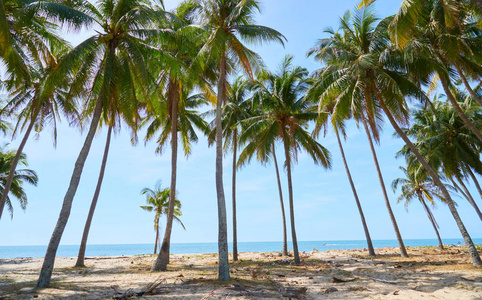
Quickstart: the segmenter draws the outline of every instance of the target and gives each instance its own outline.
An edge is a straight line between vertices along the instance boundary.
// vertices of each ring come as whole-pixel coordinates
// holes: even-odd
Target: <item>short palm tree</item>
[[[405,175],[405,178],[397,178],[392,183],[392,188],[395,193],[400,186],[401,193],[397,199],[397,203],[403,201],[408,212],[408,206],[412,201],[414,199],[418,199],[424,208],[437,236],[439,244],[439,248],[443,250],[444,248],[438,229],[438,225],[431,210],[427,204],[428,201],[432,207],[435,207],[435,200],[438,199],[443,201],[443,196],[438,188],[429,177],[426,176],[425,170],[418,168],[411,168],[409,172],[405,167],[399,167]]]
[[[84,96],[87,100],[86,106],[92,107],[92,120],[85,141],[77,159],[68,190],[65,195],[58,221],[49,243],[37,285],[39,287],[48,287],[51,279],[56,252],[69,217],[73,201],[88,154],[102,114],[105,107],[116,106],[120,103],[138,103],[138,95],[148,98],[149,78],[144,58],[152,56],[153,48],[139,40],[158,22],[162,15],[153,11],[149,5],[148,1],[141,0],[113,2],[109,0],[100,0],[95,6],[87,2],[83,3],[81,14],[102,28],[102,32],[98,32],[81,43],[64,56],[57,69],[49,78],[46,84],[53,86],[58,84],[64,78],[73,78],[69,90],[69,97],[75,98]]]
[[[252,68],[257,64],[258,56],[244,45],[242,41],[257,43],[276,41],[283,43],[284,37],[278,32],[268,27],[254,24],[254,14],[260,10],[258,0],[193,0],[198,4],[200,23],[206,30],[206,42],[198,55],[199,59],[206,62],[211,61],[217,63],[219,73],[215,124],[217,129],[216,136],[216,170],[215,175],[218,206],[218,224],[219,270],[218,279],[223,280],[230,280],[229,270],[227,232],[226,207],[223,183],[222,166],[223,150],[222,133],[222,105],[226,103],[228,75],[232,71],[228,64],[228,58],[234,59],[239,63],[234,67],[239,67],[245,71],[252,80]]]
[[[6,205],[10,213],[10,215],[13,219],[13,206],[11,201],[12,197],[18,200],[22,209],[25,210],[27,205],[27,195],[22,184],[27,183],[37,186],[38,181],[38,177],[35,171],[28,169],[18,169],[13,172],[10,169],[12,162],[15,158],[18,150],[12,150],[8,151],[5,146],[0,147],[0,194],[5,194],[5,189],[7,174],[14,173],[9,191],[5,198],[6,200]],[[26,154],[21,153],[18,160],[18,164],[26,167],[28,166]]]
[[[279,139],[283,143],[285,155],[285,166],[287,171],[291,228],[295,264],[300,264],[295,225],[293,192],[291,167],[297,160],[297,152],[302,150],[309,154],[316,164],[320,164],[327,169],[331,166],[331,159],[329,151],[316,141],[307,130],[310,123],[315,121],[318,117],[317,107],[304,95],[309,86],[308,71],[304,68],[292,65],[292,57],[287,56],[281,65],[279,71],[273,74],[266,71],[259,75],[254,85],[254,100],[260,103],[261,107],[259,116],[254,116],[246,120],[247,125],[240,138],[241,143],[247,143],[239,158],[240,164],[252,157],[257,151],[259,155],[267,156],[271,153],[275,140]]]
[[[156,254],[158,245],[160,241],[159,234],[159,222],[162,215],[168,215],[170,193],[169,188],[162,189],[160,180],[156,184],[154,189],[146,188],[142,189],[141,194],[146,196],[146,201],[147,205],[139,206],[144,210],[150,212],[155,211],[154,224],[154,229],[156,233],[154,248],[154,254]],[[175,203],[174,214],[174,218],[185,230],[185,227],[181,220],[178,218],[182,216],[181,205],[180,201],[176,199],[174,202]]]

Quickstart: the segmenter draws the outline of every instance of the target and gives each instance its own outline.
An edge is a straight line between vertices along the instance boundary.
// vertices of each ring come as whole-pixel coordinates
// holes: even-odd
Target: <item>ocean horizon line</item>
[[[123,245],[155,245],[151,242],[143,242],[141,243],[88,243],[88,246],[100,246]],[[323,242],[345,242],[349,241],[358,242],[366,242],[366,239],[341,239],[339,240],[309,240],[297,241],[300,242],[308,243]],[[26,244],[24,245],[0,245],[0,247],[47,247],[47,244],[42,245],[36,244]],[[169,244],[217,244],[216,240],[215,242],[172,242]],[[284,241],[238,241],[238,243],[281,243]],[[411,241],[420,240],[418,241],[436,240],[432,238],[409,238],[404,240],[413,240]],[[447,240],[459,240],[464,242],[463,237],[455,238],[453,237],[449,238],[445,238],[441,237],[442,241]],[[372,242],[377,241],[396,241],[396,239],[372,239]],[[60,244],[60,246],[80,246],[80,244]],[[472,240],[478,240],[482,239],[482,237],[473,237]],[[292,243],[292,241],[288,239],[287,243]],[[231,242],[228,243],[231,244]]]
[[[146,244],[91,244],[87,245],[86,256],[92,257],[113,256],[123,256],[153,254],[154,250],[154,243]],[[308,252],[315,249],[319,251],[336,250],[343,250],[362,249],[367,248],[366,240],[322,240],[320,241],[299,241],[298,244],[299,251],[304,251]],[[218,253],[218,244],[215,242],[207,242],[205,243],[171,243],[170,254],[184,254],[189,255],[193,254]],[[0,246],[0,258],[39,257],[44,257],[47,246]],[[238,252],[280,252],[282,249],[282,242],[238,242]],[[57,256],[62,257],[77,257],[80,245],[60,245],[58,249]],[[405,245],[409,247],[434,246],[438,245],[437,239],[404,239]],[[374,248],[399,247],[397,240],[372,240]],[[443,239],[444,244],[449,245],[463,245],[463,240],[459,238],[453,239]],[[473,238],[475,244],[482,244],[482,238]],[[292,243],[288,241],[288,250],[292,250]],[[228,243],[229,250],[232,252],[232,243]]]

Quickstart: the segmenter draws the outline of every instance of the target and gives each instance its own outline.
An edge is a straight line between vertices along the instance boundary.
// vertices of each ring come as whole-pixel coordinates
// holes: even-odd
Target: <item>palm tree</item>
[[[413,113],[414,125],[405,131],[408,135],[416,138],[416,145],[419,150],[427,160],[434,170],[441,169],[444,175],[453,185],[469,202],[474,208],[482,221],[482,214],[464,182],[470,176],[468,171],[472,169],[481,174],[482,170],[482,164],[480,160],[480,151],[482,144],[469,128],[465,124],[450,104],[440,101],[437,94],[429,109],[420,109]],[[461,105],[465,115],[469,117],[475,123],[479,122],[481,110],[479,106],[471,106],[466,103]],[[404,147],[400,153],[406,156],[411,154],[410,148]],[[453,91],[454,95],[457,95],[457,99],[463,99],[467,96],[457,91]]]
[[[287,235],[286,217],[284,203],[280,175],[277,161],[275,144],[273,142],[272,148],[272,152],[273,160],[275,167],[278,189],[280,200],[280,204],[282,217],[283,237],[283,244],[282,255],[287,256],[288,256]]]
[[[332,105],[336,102],[332,100],[327,106],[323,107],[319,106],[319,117],[313,133],[317,137],[323,128],[326,135],[326,127],[330,120],[335,133],[347,176],[351,187],[360,216],[367,242],[369,256],[376,256],[375,252],[361,204],[351,174],[345,155],[345,153],[341,141],[339,131],[346,138],[344,121],[352,117],[349,110],[344,113],[337,112],[335,116],[333,114],[334,108]],[[321,68],[313,73],[314,81],[308,92],[308,97],[316,101],[321,96],[318,94],[324,90],[319,84],[324,84],[321,76],[323,73]]]
[[[193,11],[197,8],[191,3],[186,1],[180,4],[176,10],[176,16],[164,24],[165,28],[160,29],[167,33],[167,38],[163,35],[156,41],[159,46],[161,58],[171,57],[172,60],[161,59],[158,68],[154,73],[159,78],[156,86],[163,87],[165,91],[160,91],[161,98],[165,98],[165,105],[163,113],[158,111],[159,115],[154,115],[150,128],[156,130],[162,127],[162,134],[158,141],[159,145],[158,152],[162,151],[164,145],[170,132],[171,138],[171,170],[170,203],[164,237],[158,257],[152,267],[150,271],[165,271],[169,262],[170,242],[174,212],[174,202],[176,190],[178,135],[180,131],[186,155],[190,153],[189,146],[191,140],[198,140],[190,122],[205,132],[207,127],[204,121],[199,118],[194,111],[187,111],[186,108],[194,108],[192,104],[199,105],[196,101],[200,100],[199,95],[189,97],[195,86],[202,87],[204,82],[202,77],[205,73],[200,71],[194,59],[202,44],[202,31],[196,26],[192,26]],[[151,129],[150,136],[154,133]],[[179,116],[180,112],[184,115]],[[151,106],[155,107],[157,103]]]
[[[3,195],[0,201],[0,219],[2,214],[5,203],[6,197],[13,181],[14,174],[22,152],[33,130],[38,133],[51,123],[53,127],[54,144],[56,144],[57,134],[57,123],[61,115],[65,115],[71,124],[76,123],[78,119],[75,103],[66,99],[66,93],[62,85],[58,85],[52,90],[47,90],[44,85],[47,78],[57,67],[57,61],[52,61],[45,68],[41,64],[30,68],[31,74],[31,80],[29,84],[17,87],[10,86],[10,99],[2,110],[2,113],[11,117],[15,116],[17,122],[13,134],[14,138],[18,132],[27,127],[16,154],[10,167],[11,173],[7,174],[5,185],[5,190],[7,194]],[[61,49],[66,51],[66,48]]]
[[[103,180],[105,169],[107,163],[107,159],[109,151],[113,125],[109,125],[107,135],[106,142],[104,150],[103,157],[96,187],[87,218],[82,237],[76,262],[75,267],[85,267],[85,254],[87,243],[88,236],[93,218]]]
[[[412,82],[407,74],[403,72],[408,67],[400,53],[390,48],[387,27],[393,18],[388,18],[381,21],[374,30],[370,29],[376,20],[368,8],[362,11],[366,17],[359,16],[354,21],[369,28],[363,32],[367,33],[351,40],[357,42],[362,37],[360,45],[356,48],[342,47],[319,47],[325,50],[318,53],[320,60],[326,60],[328,65],[327,72],[330,76],[326,76],[332,83],[326,83],[327,89],[323,96],[331,95],[335,91],[341,91],[339,102],[346,98],[358,98],[361,102],[345,105],[344,108],[350,107],[359,111],[363,107],[368,118],[373,121],[375,117],[381,115],[376,108],[381,108],[396,132],[410,149],[441,191],[465,241],[474,265],[481,265],[482,263],[473,242],[460,217],[450,194],[438,175],[427,162],[400,127],[399,122],[405,125],[408,121],[407,106],[405,96],[425,100],[425,96],[421,91],[418,85]],[[340,41],[349,40],[348,36],[336,36]],[[352,49],[360,49],[361,53],[351,53]],[[326,42],[329,46],[332,40]],[[353,68],[346,68],[347,64]],[[357,115],[357,111],[352,114]]]
[[[230,92],[227,98],[227,102],[223,109],[222,123],[224,143],[224,149],[226,150],[230,149],[233,155],[232,162],[232,200],[233,222],[233,261],[238,261],[237,238],[236,200],[236,182],[237,160],[237,151],[239,147],[239,133],[241,129],[241,121],[249,117],[251,106],[250,102],[247,98],[249,91],[249,82],[239,76],[230,87]],[[215,141],[216,128],[214,127],[209,136],[209,144],[212,145]],[[211,110],[210,114],[214,112]]]
[[[154,247],[154,254],[158,253],[157,252],[157,246],[160,241],[159,236],[159,220],[162,215],[167,215],[169,208],[169,202],[170,193],[169,188],[161,189],[161,181],[158,181],[155,186],[155,190],[145,187],[147,188],[142,189],[141,194],[146,196],[146,201],[147,205],[143,206],[139,206],[144,210],[150,212],[155,211],[154,224],[154,229],[156,233],[156,237]],[[180,201],[176,199],[174,202],[175,203],[174,214],[174,219],[185,229],[184,225],[179,218],[182,214],[181,209],[181,205]]]
[[[420,7],[422,14],[428,16],[417,20],[412,25],[410,39],[405,43],[398,45],[405,48],[407,52],[412,53],[408,57],[410,62],[415,57],[422,58],[424,64],[423,69],[414,64],[418,68],[411,71],[421,78],[435,75],[440,81],[448,99],[459,116],[470,130],[482,141],[482,133],[477,127],[464,113],[451,90],[453,81],[451,74],[457,72],[465,79],[464,71],[469,70],[477,75],[481,75],[480,60],[481,46],[480,30],[475,24],[471,26],[466,24],[468,17],[467,12],[460,7],[457,7],[457,12],[451,11],[440,0],[430,0]],[[404,21],[397,16],[393,22],[392,27],[404,27]],[[448,15],[456,14],[459,25],[451,24]],[[467,83],[468,90],[473,92],[474,100],[481,102]]]
[[[271,148],[271,153],[263,153],[263,148],[258,147],[255,151],[257,152],[257,160],[263,164],[267,164],[272,156],[276,174],[278,191],[279,193],[280,204],[282,220],[283,238],[282,255],[288,256],[288,250],[286,218],[283,196],[281,180],[280,175],[276,153],[276,147],[274,142]],[[244,119],[241,120],[241,124],[246,126],[245,121],[251,117],[257,115],[262,114],[261,108],[252,101],[254,99],[250,99],[250,101],[243,102],[247,104],[250,102],[249,109]],[[236,169],[239,168],[248,162],[251,159],[250,155],[247,159],[243,159],[236,163]],[[250,90],[253,86],[248,86]],[[243,135],[243,130],[239,134]],[[246,129],[242,127],[241,130]],[[252,132],[255,134],[257,132]],[[248,139],[253,139],[249,138],[245,137]]]
[[[177,104],[172,103],[176,111],[175,113],[168,113],[173,111],[171,110],[158,111],[154,106],[148,106],[148,118],[144,123],[149,123],[145,139],[146,142],[155,138],[157,132],[159,132],[156,142],[158,146],[156,149],[156,153],[160,154],[167,145],[171,136],[171,147],[176,149],[173,150],[173,159],[177,160],[177,138],[180,137],[185,156],[191,155],[191,144],[198,141],[198,137],[196,129],[207,134],[208,129],[208,125],[196,109],[207,103],[203,94],[191,94],[190,86],[180,84],[179,89],[179,95],[175,101]],[[165,271],[169,262],[170,237],[172,229],[172,221],[175,216],[175,208],[170,208],[167,213],[167,218],[166,231],[158,257],[152,267],[151,271]],[[171,177],[176,177],[176,162],[172,162]],[[171,194],[169,197],[176,194],[169,189]],[[170,93],[168,88],[165,93]],[[169,205],[173,205],[171,201]],[[174,127],[177,130],[173,131]]]
[[[401,257],[408,257],[398,226],[395,216],[391,207],[375,149],[373,139],[379,143],[380,105],[376,102],[379,98],[375,96],[372,87],[380,80],[384,80],[383,84],[392,83],[379,62],[384,50],[383,46],[386,41],[386,29],[387,21],[385,20],[376,25],[377,19],[369,8],[361,10],[357,10],[353,15],[349,11],[342,17],[340,30],[336,32],[331,29],[326,31],[331,37],[320,40],[317,46],[309,51],[308,56],[314,55],[316,60],[326,63],[327,67],[320,71],[317,87],[321,107],[333,107],[333,118],[343,120],[353,116],[362,123],[366,133],[385,203],[399,245]],[[402,120],[406,117],[406,109],[403,105],[396,108],[397,119]]]
[[[73,78],[69,90],[69,97],[73,98],[88,95],[88,102],[86,106],[93,107],[91,123],[83,146],[76,161],[70,184],[65,196],[59,218],[49,243],[37,285],[39,287],[49,287],[57,249],[70,214],[73,199],[77,189],[85,162],[104,108],[121,103],[138,103],[138,94],[147,97],[148,93],[149,81],[147,69],[144,58],[152,55],[152,47],[141,42],[139,38],[150,32],[150,26],[154,26],[161,16],[157,14],[148,6],[149,2],[141,0],[113,2],[107,0],[101,0],[95,6],[85,2],[80,13],[84,15],[102,28],[104,32],[99,32],[82,42],[65,56],[60,63],[56,72],[53,72],[46,84],[55,85],[61,82],[62,78]]]
[[[252,80],[252,67],[256,65],[257,55],[243,44],[240,39],[258,44],[270,41],[278,41],[282,44],[284,37],[278,32],[266,26],[254,25],[254,14],[260,10],[258,0],[194,0],[199,6],[199,16],[201,25],[206,29],[207,35],[206,43],[198,55],[201,61],[216,61],[219,73],[216,112],[216,170],[215,175],[218,206],[218,230],[219,272],[218,276],[219,280],[230,280],[229,270],[227,232],[226,209],[222,171],[223,146],[222,137],[222,105],[226,102],[228,75],[231,71],[228,64],[228,58],[235,59]]]
[[[337,129],[335,129],[335,133],[337,138],[338,146],[339,144],[340,151],[344,164],[347,175],[357,206],[361,219],[365,234],[367,240],[368,250],[370,256],[376,256],[375,252],[366,222],[365,218],[357,192],[348,166],[343,148],[341,142],[339,134]]]
[[[27,205],[27,195],[23,187],[24,182],[36,186],[38,182],[38,177],[35,171],[28,169],[18,169],[13,172],[10,169],[12,162],[15,158],[18,150],[7,151],[5,145],[0,148],[0,194],[5,194],[6,176],[11,173],[14,174],[13,179],[11,183],[11,187],[7,193],[6,198],[6,205],[10,213],[11,218],[13,218],[13,206],[11,200],[12,196],[18,200],[22,209],[25,210]],[[21,153],[18,160],[18,164],[26,167],[28,166],[26,154]]]
[[[435,198],[444,201],[442,193],[429,177],[426,176],[425,170],[416,169],[408,171],[405,167],[399,167],[405,173],[405,178],[397,178],[392,183],[392,188],[395,194],[399,186],[401,189],[401,194],[397,199],[397,203],[404,201],[406,210],[408,211],[408,206],[414,198],[418,199],[424,208],[437,236],[439,247],[442,251],[444,248],[438,229],[438,225],[434,217],[432,212],[427,204],[427,200],[435,208]]]
[[[29,84],[31,79],[30,68],[32,62],[37,62],[44,57],[46,61],[51,61],[52,57],[51,48],[58,46],[62,46],[62,43],[58,43],[58,37],[56,34],[58,27],[56,23],[67,24],[70,29],[76,30],[86,23],[90,20],[70,6],[73,2],[61,1],[40,1],[5,0],[0,2],[0,58],[5,65],[6,77],[17,86],[23,84]]]
[[[297,152],[302,149],[307,152],[316,164],[321,164],[324,168],[329,168],[331,164],[330,153],[307,132],[307,128],[310,122],[315,121],[318,117],[316,107],[305,97],[305,93],[309,86],[308,71],[304,68],[292,66],[292,56],[287,56],[281,65],[279,71],[273,74],[266,71],[259,75],[254,87],[254,98],[261,103],[261,115],[252,117],[246,120],[247,126],[240,138],[241,143],[249,141],[239,158],[239,164],[249,159],[256,151],[265,157],[272,151],[272,147],[276,139],[280,139],[283,143],[285,155],[285,165],[287,172],[290,210],[291,232],[293,245],[295,264],[300,264],[295,225],[293,192],[291,168],[293,163],[297,161]]]
[[[74,14],[67,18],[65,14],[73,10],[61,4],[55,5],[51,2],[47,2],[37,5],[23,1],[14,1],[10,0],[0,5],[0,27],[2,27],[2,13],[6,13],[7,23],[7,32],[2,33],[4,28],[0,28],[0,56],[6,64],[6,70],[9,75],[4,83],[12,98],[2,110],[8,117],[18,113],[17,124],[14,134],[16,134],[18,129],[26,129],[24,136],[19,146],[16,157],[12,161],[10,168],[12,172],[8,177],[4,187],[6,192],[0,199],[0,218],[1,218],[6,200],[20,156],[32,130],[41,131],[48,122],[53,123],[54,137],[56,141],[56,123],[61,111],[68,117],[76,114],[74,105],[65,99],[64,83],[49,87],[45,86],[45,81],[48,75],[58,67],[58,60],[69,48],[68,43],[57,35],[58,26],[52,23],[48,19],[59,19],[70,23],[74,27],[78,20],[74,20],[79,14]],[[41,14],[48,13],[50,17],[46,20]]]

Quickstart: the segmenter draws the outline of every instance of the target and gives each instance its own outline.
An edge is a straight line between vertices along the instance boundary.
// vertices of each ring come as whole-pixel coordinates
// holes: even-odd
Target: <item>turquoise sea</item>
[[[111,244],[107,245],[87,245],[86,256],[113,256],[132,255],[149,254],[153,253],[154,244]],[[320,251],[346,249],[359,249],[366,248],[366,242],[362,240],[351,240],[347,241],[303,241],[298,243],[299,251],[310,251],[315,248]],[[46,246],[0,246],[0,258],[35,257],[44,257],[46,250]],[[217,243],[173,243],[171,246],[171,254],[217,253]],[[240,242],[238,245],[238,252],[270,252],[282,250],[282,242]],[[58,250],[57,256],[62,257],[73,257],[77,256],[79,245],[61,245]],[[414,247],[423,246],[434,246],[438,245],[437,240],[433,239],[408,239],[404,241],[406,246]],[[398,247],[396,240],[373,240],[374,248],[393,247]],[[463,245],[463,240],[459,239],[443,239],[444,244],[452,245],[456,245],[461,241]],[[477,245],[482,244],[482,238],[473,239]],[[291,242],[288,245],[291,251]],[[232,249],[230,244],[230,250]]]

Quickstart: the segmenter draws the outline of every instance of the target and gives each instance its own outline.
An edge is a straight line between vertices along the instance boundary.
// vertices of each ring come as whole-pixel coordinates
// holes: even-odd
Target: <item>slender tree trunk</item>
[[[438,230],[436,222],[433,215],[428,206],[424,200],[420,193],[418,193],[419,200],[422,204],[432,225],[437,236],[437,238],[439,243],[439,247],[442,251],[444,248],[443,243]]]
[[[477,137],[481,142],[482,140],[482,134],[477,128],[468,118],[465,114],[450,90],[446,78],[439,74],[440,79],[443,87],[447,97],[460,118],[461,118],[466,125]]]
[[[480,107],[482,107],[482,101],[477,95],[471,87],[468,81],[463,72],[458,64],[455,64],[455,66],[459,75],[463,82],[463,83],[467,90],[474,100],[475,101],[477,102]]]
[[[37,287],[43,288],[49,286],[53,270],[56,254],[61,238],[69,217],[74,197],[79,183],[83,168],[89,152],[101,115],[103,106],[102,96],[103,92],[101,91],[95,107],[90,127],[83,146],[76,161],[69,187],[65,195],[61,211],[56,225],[51,237],[46,253],[42,267],[37,285]]]
[[[381,171],[376,153],[368,125],[364,115],[362,115],[361,119],[363,123],[369,143],[377,173],[382,191],[384,198],[386,207],[388,211],[391,222],[394,229],[399,246],[401,257],[408,257],[408,254],[404,245],[403,240],[400,233],[397,222],[391,207],[389,200]]]
[[[219,66],[219,75],[215,122],[216,130],[216,170],[215,174],[218,210],[218,250],[219,254],[218,271],[218,280],[226,281],[230,280],[228,253],[227,228],[227,221],[225,197],[223,183],[223,143],[222,139],[223,135],[222,120],[222,105],[224,104],[226,96],[227,73],[226,64],[226,54],[223,52]]]
[[[110,144],[111,139],[111,135],[113,127],[111,123],[108,129],[106,142],[104,152],[97,184],[88,215],[84,228],[83,234],[75,267],[85,267],[85,263],[84,261],[87,242],[88,236],[94,213],[100,192],[104,175],[107,160]]]
[[[473,181],[475,185],[480,196],[481,198],[482,196],[482,190],[480,185],[474,173],[473,172],[469,166],[467,169],[469,174]]]
[[[398,125],[393,116],[385,104],[383,99],[377,92],[377,97],[379,100],[380,105],[394,128],[399,136],[403,139],[407,146],[411,149],[412,153],[416,156],[418,161],[422,164],[434,181],[437,186],[439,187],[442,192],[452,214],[458,226],[462,236],[463,237],[471,257],[473,265],[476,266],[482,265],[482,262],[475,246],[459,215],[455,205],[447,189],[440,179],[438,175],[431,167],[423,157],[415,146],[406,135],[403,131]]]
[[[355,199],[357,206],[361,219],[367,242],[369,255],[372,256],[376,256],[373,246],[365,218],[358,196],[355,186],[353,182],[349,168],[346,159],[345,155],[339,135],[338,131],[336,128],[335,131],[340,151],[344,164],[348,179]]]
[[[462,179],[458,178],[457,179],[465,193],[466,196],[467,194],[467,199],[470,204],[472,205],[480,219],[482,220],[482,213],[479,208],[474,199],[472,195],[465,184]]]
[[[286,134],[284,126],[282,128],[282,137],[284,145],[286,163],[288,183],[289,199],[290,217],[293,248],[294,255],[295,265],[300,265],[300,260],[298,248],[296,232],[295,227],[295,220],[294,205],[293,194],[292,179],[291,168],[290,147],[289,143],[288,138]]]
[[[236,166],[237,144],[237,129],[234,129],[233,134],[233,162],[232,185],[232,200],[233,222],[233,261],[238,261],[237,237],[237,227],[236,204]]]
[[[276,154],[275,151],[275,147],[273,143],[272,148],[273,156],[275,167],[278,187],[280,199],[280,203],[282,215],[283,229],[283,254],[284,256],[288,256],[287,237],[287,233],[286,220],[284,204],[281,183]]]
[[[172,151],[171,158],[171,179],[168,212],[166,226],[163,241],[157,258],[150,271],[166,271],[169,263],[170,249],[170,241],[172,229],[174,214],[176,194],[177,165],[178,139],[178,105],[180,92],[179,89],[179,84],[177,81],[170,79],[169,84],[169,102],[171,105],[171,147]]]
[[[30,123],[21,142],[14,158],[11,164],[9,173],[3,191],[0,201],[0,219],[1,219],[4,208],[13,180],[18,162],[31,132],[34,126],[35,120],[38,114],[38,112],[30,121]]]
[[[157,254],[157,250],[159,238],[159,226],[157,226],[156,229],[155,245],[154,248],[154,254]]]

